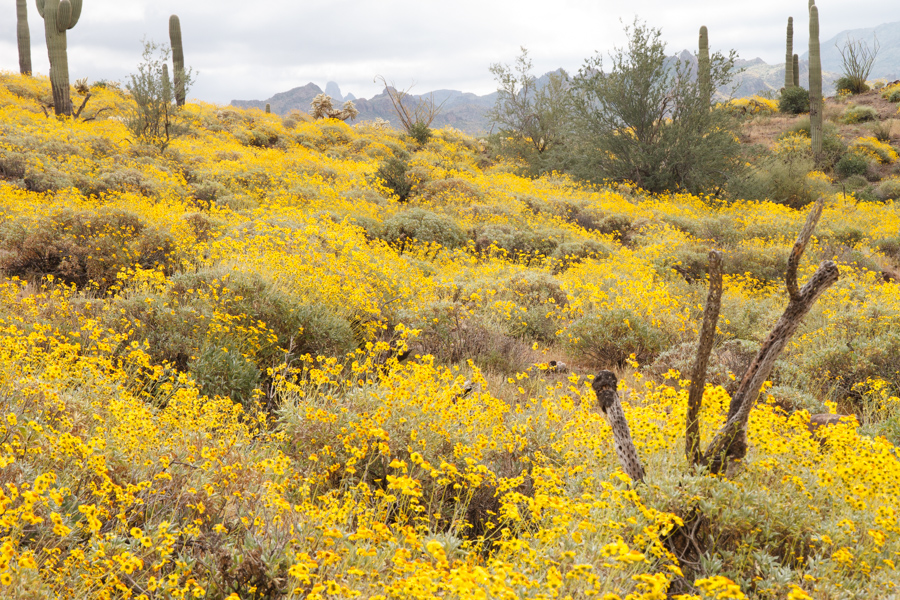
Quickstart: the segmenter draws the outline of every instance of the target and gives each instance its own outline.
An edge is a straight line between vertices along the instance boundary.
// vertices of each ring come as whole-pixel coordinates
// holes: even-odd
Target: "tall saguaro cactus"
[[[45,24],[45,32],[50,64],[50,77],[54,103],[55,115],[72,115],[72,105],[70,97],[66,31],[74,27],[79,20],[82,9],[82,0],[36,0],[37,9]]]
[[[184,106],[185,102],[185,69],[181,30],[179,17],[176,15],[171,15],[169,21],[169,33],[173,59],[174,73],[174,88],[177,107]]]
[[[789,16],[787,26],[786,49],[785,78],[784,88],[786,88],[794,86],[793,65],[793,18]]]
[[[793,68],[792,66],[793,83],[793,87],[799,87],[799,59],[798,54],[794,53],[792,59]]]
[[[818,10],[814,3],[810,0],[809,19],[809,86],[810,108],[810,130],[812,150],[816,163],[820,160],[822,151],[823,119],[822,74],[819,38],[819,19]]]
[[[19,57],[20,73],[27,75],[32,74],[32,69],[30,43],[30,33],[27,20],[27,0],[16,0],[17,24],[17,36]]]
[[[706,26],[701,26],[699,32],[698,78],[701,92],[708,104],[711,99],[712,91],[710,87],[711,74],[710,73],[710,62],[708,38],[708,31]]]

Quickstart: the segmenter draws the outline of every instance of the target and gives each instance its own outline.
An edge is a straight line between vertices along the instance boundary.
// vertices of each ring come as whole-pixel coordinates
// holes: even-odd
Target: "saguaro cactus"
[[[819,20],[818,9],[811,0],[809,12],[809,86],[810,108],[810,131],[813,156],[817,163],[820,159],[822,150],[823,116],[822,81],[822,71],[819,38]]]
[[[72,115],[72,105],[70,97],[66,31],[74,27],[79,20],[82,9],[82,0],[36,0],[37,9],[45,24],[45,32],[50,64],[50,77],[54,103],[54,110],[57,115]]]
[[[792,58],[793,68],[792,66],[793,84],[794,87],[799,87],[799,59],[798,54],[794,53]]]
[[[794,86],[793,65],[793,18],[789,16],[787,26],[786,49],[785,78],[784,88],[786,88]]]
[[[265,108],[265,113],[269,114],[270,112],[271,114],[271,107],[270,103],[266,103]]]
[[[185,69],[181,30],[179,17],[176,15],[171,15],[169,21],[169,33],[173,59],[174,73],[174,87],[176,102],[179,107],[185,105]]]
[[[27,0],[16,0],[17,24],[17,33],[20,73],[27,75],[31,75],[32,69],[30,46],[30,33],[27,21]]]
[[[712,90],[710,88],[710,65],[708,35],[708,31],[706,26],[701,26],[699,32],[698,78],[700,86],[701,92],[708,103],[711,99]]]

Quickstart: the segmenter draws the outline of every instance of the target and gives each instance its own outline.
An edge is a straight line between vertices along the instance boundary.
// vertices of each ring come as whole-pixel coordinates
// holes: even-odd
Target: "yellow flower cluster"
[[[191,131],[163,152],[131,143],[121,118],[129,99],[113,87],[98,89],[88,108],[108,108],[92,122],[46,119],[37,102],[50,92],[47,79],[0,75],[0,265],[6,274],[0,289],[0,594],[50,598],[621,598],[650,600],[686,590],[686,598],[829,597],[874,586],[896,592],[895,560],[900,549],[900,465],[891,438],[867,435],[854,418],[811,432],[809,410],[787,407],[778,389],[769,388],[750,418],[748,457],[731,480],[692,473],[682,460],[688,388],[677,371],[636,362],[696,342],[708,248],[722,248],[727,264],[720,335],[752,347],[783,306],[782,265],[805,214],[784,206],[679,195],[649,197],[629,188],[586,188],[556,173],[530,181],[488,161],[477,141],[447,129],[420,148],[395,131],[328,121],[311,123],[207,104],[186,106]],[[843,280],[824,296],[786,352],[798,381],[847,386],[873,421],[890,422],[898,416],[897,381],[878,349],[900,325],[900,291],[876,269],[888,261],[900,222],[898,206],[833,197],[799,270],[804,279],[822,257],[839,261]],[[615,367],[633,439],[648,473],[646,485],[634,487],[618,466],[609,427],[596,410],[590,375]],[[730,401],[727,373],[705,388],[700,420],[705,443],[723,423]],[[417,193],[403,204],[376,173],[381,160],[404,156]],[[858,348],[851,366],[837,347]]]

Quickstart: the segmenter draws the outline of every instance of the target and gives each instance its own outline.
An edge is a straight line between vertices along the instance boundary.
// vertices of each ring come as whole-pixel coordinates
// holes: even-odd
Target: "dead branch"
[[[394,109],[404,128],[409,133],[413,127],[420,124],[429,127],[448,99],[436,106],[435,106],[432,92],[428,100],[421,98],[415,100],[413,105],[406,99],[411,98],[409,91],[413,88],[411,86],[405,90],[399,90],[392,84],[388,84],[383,76],[376,76],[375,81],[381,80],[383,84]]]
[[[722,258],[721,252],[715,251],[709,251],[709,289],[695,362],[692,369],[686,423],[686,458],[690,464],[699,464],[702,459],[700,440],[699,413],[705,384],[706,373],[720,311],[722,291],[722,274],[721,270]]]
[[[634,483],[643,481],[645,473],[630,435],[630,431],[617,392],[617,378],[611,371],[603,370],[594,379],[592,387],[598,400],[598,404],[603,415],[609,424],[612,430],[615,449],[621,465]]]
[[[761,387],[768,378],[777,357],[798,328],[803,317],[807,314],[821,294],[837,281],[839,274],[837,266],[831,261],[824,261],[804,287],[796,290],[796,269],[802,254],[822,213],[823,199],[820,198],[810,213],[804,226],[799,234],[789,261],[786,278],[790,300],[783,314],[766,338],[756,356],[744,375],[731,403],[727,421],[711,442],[703,458],[703,464],[707,465],[711,473],[720,474],[730,459],[741,459],[746,453],[746,427],[750,411],[757,400]]]
[[[77,120],[81,114],[92,94],[87,93],[84,98],[81,104],[73,116],[73,120]]]

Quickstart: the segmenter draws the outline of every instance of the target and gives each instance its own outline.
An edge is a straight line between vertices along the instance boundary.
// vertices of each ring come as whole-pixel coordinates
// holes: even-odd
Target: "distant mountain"
[[[785,68],[783,63],[774,65],[767,64],[760,58],[755,58],[751,60],[738,59],[735,63],[736,74],[731,84],[720,87],[717,91],[717,97],[721,100],[746,97],[762,93],[777,93],[784,85]],[[832,94],[834,89],[834,82],[840,74],[828,71],[823,68],[823,92],[827,95]],[[801,87],[808,88],[808,69],[809,65],[807,60],[799,60],[800,71],[799,78]],[[686,61],[692,65],[692,72],[696,74],[697,58],[692,52],[685,50],[676,56],[678,60]]]
[[[823,91],[826,95],[834,94],[834,83],[843,71],[839,49],[848,38],[865,41],[870,44],[876,35],[880,49],[869,79],[884,78],[891,80],[900,79],[900,21],[871,28],[845,31],[822,43]],[[491,131],[492,125],[485,115],[496,102],[497,92],[481,96],[454,90],[443,89],[420,95],[412,95],[412,100],[433,98],[436,105],[443,103],[442,109],[431,125],[435,127],[451,126],[473,135],[485,134]],[[749,60],[738,60],[735,66],[742,70],[731,85],[717,90],[721,99],[745,97],[762,92],[777,92],[784,84],[784,63],[769,65],[759,58]],[[352,99],[360,113],[356,121],[383,119],[399,128],[400,124],[386,90],[371,98],[355,98],[352,94],[342,95],[338,83],[327,82],[325,91],[338,105]],[[312,82],[276,95],[266,100],[232,100],[232,106],[264,108],[267,103],[271,105],[272,112],[283,115],[292,110],[309,111],[312,100],[323,90]],[[808,53],[804,53],[799,60],[801,86],[808,88]],[[691,62],[696,73],[696,56],[691,52],[686,50],[671,58],[673,62],[678,59]],[[546,83],[550,72],[538,79],[538,85]]]
[[[271,105],[271,111],[277,114],[285,115],[292,110],[299,110],[305,112],[309,112],[311,102],[318,94],[322,93],[322,89],[313,83],[309,83],[304,86],[295,88],[288,91],[275,94],[270,98],[264,101],[256,100],[232,100],[231,105],[242,108],[257,108],[264,109],[267,103]]]
[[[421,95],[411,94],[410,101],[429,100],[433,97],[434,105],[443,105],[432,126],[437,128],[451,126],[471,134],[484,134],[490,130],[491,124],[486,117],[486,113],[495,103],[496,93],[480,96],[455,90],[438,90]],[[244,108],[264,108],[268,102],[273,113],[284,115],[292,110],[309,111],[311,102],[323,90],[312,82],[307,85],[277,94],[266,100],[232,100],[231,105]],[[351,94],[343,96],[337,83],[328,81],[325,92],[332,97],[336,106],[347,100],[352,100],[360,113],[356,121],[383,119],[398,127],[401,125],[386,90],[371,98],[356,98]]]
[[[820,44],[823,70],[833,71],[839,74],[842,70],[842,61],[839,48],[843,48],[845,42],[849,39],[866,42],[871,48],[876,37],[880,47],[868,79],[874,79],[883,78],[891,81],[900,79],[900,21],[880,24],[876,27],[843,31],[832,38]],[[804,59],[808,58],[808,52],[803,54]]]

